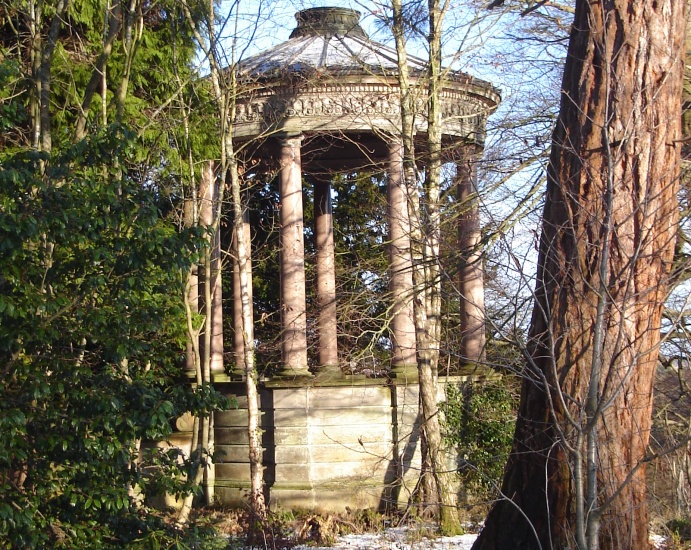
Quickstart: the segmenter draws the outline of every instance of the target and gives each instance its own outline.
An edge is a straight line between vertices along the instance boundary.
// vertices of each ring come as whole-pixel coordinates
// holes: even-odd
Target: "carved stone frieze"
[[[307,130],[312,129],[346,131],[352,127],[361,130],[369,123],[375,128],[391,131],[399,126],[400,106],[398,88],[382,84],[367,84],[331,85],[282,88],[278,91],[266,89],[257,94],[241,97],[237,103],[234,123],[240,134],[250,138],[253,133],[284,129],[299,120],[302,128]],[[484,137],[485,121],[496,103],[492,99],[461,89],[448,88],[442,92],[442,118],[445,134],[481,141]],[[418,131],[425,131],[427,99],[422,89],[415,102]]]
[[[296,96],[280,96],[258,97],[246,102],[241,99],[236,106],[236,114],[234,122],[239,124],[264,120],[269,121],[274,121],[283,117],[311,117],[334,116],[338,117],[351,114],[367,114],[393,116],[398,114],[399,110],[398,102],[388,94],[356,94],[350,93],[341,95],[333,94],[323,94],[318,90]]]

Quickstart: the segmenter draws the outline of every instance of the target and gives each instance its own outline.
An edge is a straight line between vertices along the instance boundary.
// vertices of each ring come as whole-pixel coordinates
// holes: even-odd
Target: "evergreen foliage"
[[[0,175],[0,318],[0,350],[3,368],[0,405],[0,484],[0,534],[15,547],[35,547],[62,540],[72,546],[101,541],[105,547],[133,541],[158,524],[154,516],[138,507],[133,495],[191,490],[178,480],[189,465],[176,451],[157,451],[140,459],[137,444],[141,439],[166,440],[172,432],[171,420],[187,411],[201,414],[225,403],[209,388],[192,389],[182,378],[180,355],[184,347],[184,312],[182,306],[182,276],[204,242],[200,230],[179,231],[162,217],[154,195],[130,178],[113,173],[113,160],[127,157],[133,145],[129,133],[110,127],[107,132],[75,145],[54,158],[30,151],[3,157]],[[40,177],[42,161],[48,177]]]
[[[502,477],[503,469],[510,452],[515,428],[515,413],[518,401],[516,392],[512,392],[506,378],[487,382],[472,382],[459,385],[448,385],[446,391],[447,400],[441,407],[444,413],[445,423],[445,438],[448,444],[454,448],[458,455],[458,474],[462,483],[469,493],[473,493],[480,498],[496,498],[496,489]]]
[[[73,0],[61,21],[55,51],[46,68],[50,77],[49,127],[37,124],[37,73],[30,59],[44,50],[57,2],[43,2],[38,16],[21,3],[0,1],[0,371],[0,548],[117,548],[140,545],[177,543],[200,534],[192,528],[185,534],[170,527],[161,514],[147,507],[147,498],[165,492],[178,496],[192,491],[191,473],[205,456],[184,457],[177,449],[147,449],[146,440],[166,441],[172,433],[175,419],[187,411],[200,416],[230,404],[209,386],[192,388],[183,372],[187,322],[183,298],[187,270],[198,260],[207,241],[203,227],[181,229],[179,209],[192,172],[186,164],[186,138],[191,146],[208,147],[208,138],[184,136],[181,122],[182,91],[189,95],[193,46],[175,2],[135,3],[136,14],[127,14],[100,0]],[[119,20],[105,74],[86,112],[85,138],[77,138],[75,130],[89,83],[105,44],[106,14]],[[36,146],[35,134],[48,131],[53,135],[49,151]],[[129,45],[124,28],[129,16],[141,18]]]

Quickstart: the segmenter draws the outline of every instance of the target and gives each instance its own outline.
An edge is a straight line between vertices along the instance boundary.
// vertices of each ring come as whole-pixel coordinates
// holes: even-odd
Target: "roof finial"
[[[289,38],[295,38],[307,36],[326,36],[341,35],[358,36],[364,38],[368,37],[359,24],[360,12],[351,9],[330,7],[320,7],[318,8],[312,8],[300,11],[295,14],[298,25],[291,34]]]

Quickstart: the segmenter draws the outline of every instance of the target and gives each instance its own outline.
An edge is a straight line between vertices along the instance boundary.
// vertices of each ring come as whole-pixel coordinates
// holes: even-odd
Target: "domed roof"
[[[321,7],[299,11],[295,16],[299,25],[293,30],[289,40],[250,58],[240,63],[241,72],[250,77],[257,78],[270,78],[289,74],[310,74],[315,72],[381,74],[395,75],[398,69],[396,49],[370,40],[359,24],[360,12],[351,9],[328,7]],[[408,55],[408,63],[412,73],[421,73],[426,70],[426,63],[420,59]]]
[[[366,138],[380,145],[382,135],[397,135],[401,128],[397,51],[390,47],[370,40],[359,24],[360,12],[351,9],[323,7],[304,10],[295,14],[298,24],[286,42],[243,61],[236,67],[241,85],[236,101],[233,120],[235,139],[241,141],[274,134],[347,135],[349,140],[361,146]],[[483,145],[486,119],[500,101],[499,91],[490,84],[459,71],[446,71],[439,94],[444,139],[448,142],[473,142]],[[427,62],[408,55],[411,88],[415,91],[415,131],[419,134],[427,132]]]

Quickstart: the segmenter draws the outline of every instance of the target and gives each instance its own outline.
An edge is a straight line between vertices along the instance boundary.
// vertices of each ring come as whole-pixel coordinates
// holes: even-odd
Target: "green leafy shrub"
[[[195,259],[204,241],[201,230],[180,231],[162,216],[155,191],[142,185],[123,170],[134,146],[130,133],[115,127],[52,156],[28,150],[0,155],[0,424],[0,548],[120,548],[151,537],[179,540],[183,534],[169,527],[162,515],[141,505],[135,497],[165,490],[178,495],[193,489],[181,481],[189,465],[174,448],[142,457],[137,443],[143,439],[165,440],[170,436],[174,419],[186,411],[199,415],[229,404],[209,386],[193,389],[182,375],[186,318],[182,301],[184,273]]]
[[[688,518],[677,518],[667,522],[666,526],[671,534],[674,543],[675,543],[680,547],[687,548],[687,545],[691,545],[691,520]]]
[[[515,423],[515,412],[518,402],[517,395],[512,391],[506,379],[493,381],[465,383],[460,385],[448,385],[446,394],[447,399],[442,408],[445,419],[445,437],[447,444],[454,447],[458,454],[458,475],[468,491],[483,497],[491,496],[494,492],[494,486],[500,482],[505,464],[511,449]]]

